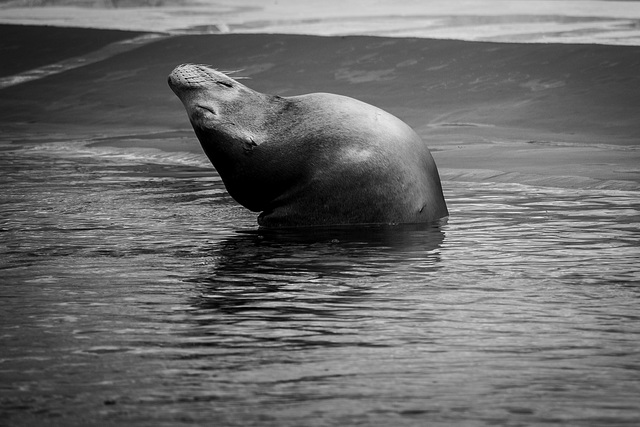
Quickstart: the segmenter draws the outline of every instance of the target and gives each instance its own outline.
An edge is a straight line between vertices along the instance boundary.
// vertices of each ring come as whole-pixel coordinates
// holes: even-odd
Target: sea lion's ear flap
[[[243,140],[243,148],[247,153],[251,152],[254,148],[258,146],[258,143],[251,137],[250,136],[247,140]]]
[[[239,129],[237,125],[233,125],[225,129],[225,133],[229,135],[234,142],[234,144],[240,145],[246,154],[250,154],[254,148],[258,147],[262,143],[262,139],[261,139],[256,135],[251,132],[244,130]]]

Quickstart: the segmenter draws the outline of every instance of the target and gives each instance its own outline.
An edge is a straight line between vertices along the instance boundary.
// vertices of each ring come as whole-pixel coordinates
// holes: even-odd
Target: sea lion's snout
[[[171,73],[168,78],[168,83],[172,89],[182,89],[208,87],[207,86],[216,81],[217,74],[215,70],[203,65],[189,64],[183,64],[176,67]]]

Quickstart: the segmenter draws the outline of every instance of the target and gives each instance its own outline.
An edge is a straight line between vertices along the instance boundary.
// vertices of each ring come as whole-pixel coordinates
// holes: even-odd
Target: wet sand
[[[574,188],[640,189],[640,74],[640,47],[626,46],[491,43],[403,38],[231,34],[227,35],[185,35],[162,38],[96,62],[0,90],[0,120],[5,142],[21,143],[80,139],[103,145],[149,147],[166,150],[198,152],[199,148],[180,102],[169,89],[165,79],[174,66],[183,62],[208,63],[222,70],[239,70],[239,75],[251,78],[242,82],[256,90],[286,96],[315,92],[331,92],[350,96],[381,107],[409,123],[430,145],[444,180],[504,182],[516,182]],[[141,33],[67,28],[0,26],[4,58],[2,72],[5,76],[86,54],[119,40],[139,37]]]

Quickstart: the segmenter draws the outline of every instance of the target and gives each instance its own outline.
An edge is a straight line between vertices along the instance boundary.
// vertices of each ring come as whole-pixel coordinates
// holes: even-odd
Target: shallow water
[[[0,419],[3,425],[200,425],[259,426],[584,425],[638,425],[640,421],[640,262],[640,201],[636,192],[555,189],[509,184],[443,182],[452,217],[441,227],[383,227],[298,234],[257,231],[254,214],[236,205],[201,156],[130,150],[87,148],[78,143],[6,147],[1,153],[0,272]]]

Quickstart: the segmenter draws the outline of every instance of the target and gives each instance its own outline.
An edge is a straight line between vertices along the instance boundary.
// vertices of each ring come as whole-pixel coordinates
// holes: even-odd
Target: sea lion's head
[[[242,204],[252,210],[261,210],[267,201],[274,196],[270,193],[278,189],[268,188],[268,184],[254,176],[265,164],[265,150],[257,150],[257,147],[268,140],[270,125],[274,120],[276,108],[282,98],[264,94],[250,89],[224,73],[204,65],[184,64],[176,67],[168,77],[169,86],[183,103],[190,121],[205,153],[221,176],[230,194]]]
[[[204,65],[184,64],[176,67],[168,77],[168,82],[170,87],[183,103],[189,118],[203,146],[207,151],[207,145],[228,142],[235,139],[243,148],[258,144],[260,130],[264,117],[264,113],[267,109],[268,100],[265,95],[250,89],[222,72],[216,70]]]

